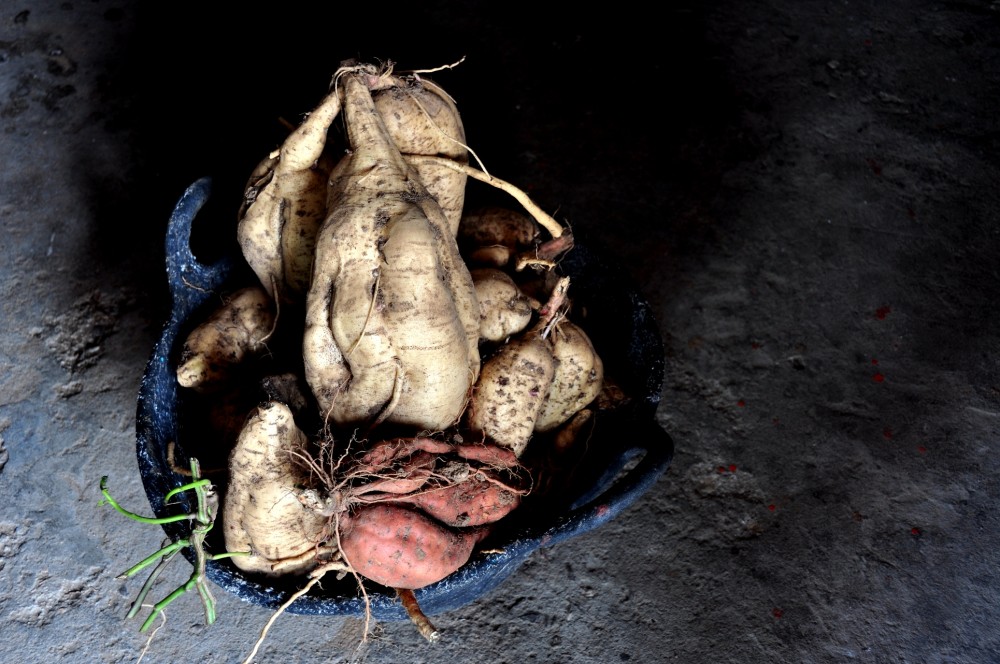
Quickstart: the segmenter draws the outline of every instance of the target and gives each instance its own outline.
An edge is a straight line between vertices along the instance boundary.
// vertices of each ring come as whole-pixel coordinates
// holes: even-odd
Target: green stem
[[[171,498],[187,490],[196,489],[200,486],[206,486],[212,482],[208,479],[201,479],[201,480],[177,487],[166,494],[164,501],[165,504],[169,502]]]
[[[188,580],[154,605],[150,614],[139,629],[144,633],[170,603],[185,593],[196,588],[203,604],[207,624],[212,625],[216,620],[215,600],[206,581],[206,567],[208,561],[249,554],[251,552],[226,552],[212,555],[207,553],[204,547],[205,539],[213,527],[218,507],[218,497],[209,479],[200,478],[200,465],[197,459],[191,458],[192,481],[167,492],[164,503],[184,491],[195,490],[197,506],[195,513],[162,518],[144,517],[124,509],[115,501],[106,488],[107,476],[101,478],[100,488],[105,501],[127,517],[144,523],[163,524],[186,520],[193,521],[189,536],[166,545],[125,572],[118,578],[128,578],[156,562],[156,567],[151,571],[131,608],[127,618],[134,617],[141,608],[154,583],[167,564],[185,547],[191,546],[196,556],[192,573]]]
[[[207,558],[204,548],[204,540],[214,524],[214,512],[217,505],[217,498],[213,490],[210,494],[209,486],[198,482],[194,488],[197,498],[197,514],[196,525],[192,530],[191,539],[195,554],[195,568],[191,578],[197,586],[204,608],[207,624],[214,624],[216,617],[214,599],[204,581]],[[197,479],[200,474],[200,468],[197,459],[192,458],[191,463],[192,476]]]
[[[140,632],[145,632],[152,624],[157,616],[173,601],[188,591],[188,583],[178,587],[165,598],[156,604],[148,617],[144,622],[140,628]]]
[[[162,557],[159,563],[151,572],[137,595],[129,612],[126,616],[126,619],[130,619],[137,615],[143,604],[155,581],[173,558],[177,555],[179,548]]]
[[[206,615],[206,623],[209,625],[213,624],[216,620],[216,616],[214,598],[211,593],[210,589],[203,579],[199,579],[198,583],[196,584],[204,606]]]
[[[118,578],[129,578],[154,562],[159,558],[167,556],[177,552],[182,548],[190,544],[189,540],[183,539],[174,542],[162,548],[117,577]]]
[[[118,512],[136,521],[159,525],[193,519],[191,514],[181,514],[163,518],[145,517],[129,511],[120,506],[118,502],[111,496],[106,487],[107,475],[101,478],[100,489],[106,503],[111,505]]]

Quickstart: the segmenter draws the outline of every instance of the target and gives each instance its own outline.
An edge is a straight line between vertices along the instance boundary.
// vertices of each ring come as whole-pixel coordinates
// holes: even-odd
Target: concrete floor
[[[1000,327],[996,312],[1000,234],[1000,6],[994,2],[819,2],[815,0],[681,2],[653,17],[636,5],[545,20],[531,4],[429,3],[364,11],[287,2],[258,14],[209,17],[200,3],[10,1],[0,6],[0,253],[0,470],[0,662],[240,662],[271,613],[218,591],[218,623],[206,627],[196,597],[178,599],[150,641],[125,615],[140,583],[114,577],[159,546],[162,532],[98,505],[101,475],[124,505],[141,512],[148,508],[135,459],[135,399],[142,372],[169,309],[163,265],[163,233],[175,200],[199,176],[215,178],[219,218],[233,218],[245,176],[285,131],[277,120],[309,111],[343,58],[392,59],[404,70],[467,60],[442,78],[462,110],[470,143],[496,175],[525,187],[540,204],[619,260],[649,299],[663,333],[667,364],[659,422],[678,444],[673,467],[628,511],[601,529],[538,552],[498,589],[467,607],[435,617],[444,639],[428,646],[407,622],[380,624],[366,644],[359,619],[282,615],[257,656],[257,662],[1000,662],[997,442],[1000,431]],[[208,260],[235,239],[226,226],[199,230],[195,249]],[[180,562],[159,588],[170,589],[189,573]]]

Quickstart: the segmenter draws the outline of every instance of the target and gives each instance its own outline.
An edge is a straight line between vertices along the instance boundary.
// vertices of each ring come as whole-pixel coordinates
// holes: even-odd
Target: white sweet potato
[[[223,305],[210,315],[208,319],[193,330],[185,340],[177,371],[178,382],[181,386],[201,390],[211,389],[227,379],[235,367],[249,357],[265,350],[264,343],[272,331],[275,323],[274,305],[267,293],[261,288],[254,286],[241,289],[230,296]]]
[[[297,493],[308,481],[308,472],[302,464],[296,461],[296,454],[306,454],[307,437],[296,427],[290,409],[278,402],[268,402],[258,407],[246,423],[230,456],[229,477],[223,508],[224,533],[227,550],[235,552],[249,551],[250,555],[233,557],[233,561],[241,570],[271,575],[308,571],[314,564],[314,557],[326,535],[327,518],[305,507],[298,499]]]
[[[251,176],[247,188],[246,202],[240,216],[237,237],[245,258],[268,293],[278,301],[300,302],[308,287],[311,274],[316,232],[326,213],[328,178],[333,167],[333,160],[324,154],[328,128],[340,110],[340,97],[334,92],[329,94],[298,128],[285,141],[277,154],[264,159]]]
[[[443,429],[457,421],[465,406],[467,394],[478,373],[478,306],[472,281],[440,209],[393,143],[373,102],[371,88],[380,86],[379,75],[369,67],[354,67],[342,71],[344,117],[352,153],[332,183],[328,214],[318,234],[312,284],[306,299],[306,327],[303,349],[306,377],[324,413],[337,423],[388,421],[429,429]]]
[[[479,268],[471,271],[480,310],[480,319],[479,336],[483,341],[498,342],[522,331],[530,324],[533,312],[532,300],[525,295],[510,276],[503,271],[493,268]]]
[[[470,211],[463,216],[459,228],[458,237],[460,245],[471,247],[482,247],[494,245],[501,245],[518,251],[532,246],[541,232],[536,222],[522,212],[494,206],[489,206]]]
[[[542,409],[556,374],[558,363],[547,339],[565,304],[570,281],[569,277],[562,277],[557,282],[545,304],[538,311],[538,320],[531,329],[501,346],[484,363],[465,417],[468,426],[484,435],[487,440],[512,450],[517,457],[521,456],[532,436],[536,421]]]
[[[552,352],[558,364],[553,381],[535,424],[535,431],[542,432],[552,430],[565,422],[595,399],[601,392],[604,374],[603,363],[586,333],[578,326],[566,319],[552,329],[550,339]]]
[[[512,340],[499,348],[496,353],[484,362],[467,414],[469,427],[484,433],[489,440],[513,450],[520,457],[531,438],[537,418],[553,380],[557,364],[540,330],[533,329],[521,337]]]
[[[386,323],[402,362],[404,380],[398,405],[389,420],[435,429],[443,429],[457,422],[465,406],[469,391],[478,371],[478,319],[474,332],[470,335],[455,300],[455,292],[443,270],[437,246],[448,239],[436,231],[423,214],[410,212],[392,219],[387,228],[387,239],[383,246],[382,290],[385,300]],[[463,276],[460,292],[470,307],[476,300],[471,277],[461,264],[454,264],[452,277]],[[475,348],[470,341],[477,338]]]
[[[387,132],[407,162],[411,164],[421,182],[440,207],[446,218],[451,236],[455,236],[462,216],[467,176],[438,164],[414,162],[412,156],[437,156],[461,163],[468,163],[468,151],[465,146],[465,133],[459,112],[453,100],[438,86],[426,78],[408,77],[392,77],[386,79],[386,86],[374,92],[373,96],[376,109],[383,119]]]

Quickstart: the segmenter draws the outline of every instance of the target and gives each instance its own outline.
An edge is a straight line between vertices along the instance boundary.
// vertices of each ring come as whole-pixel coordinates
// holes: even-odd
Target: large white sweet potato
[[[303,349],[306,377],[323,413],[339,424],[387,421],[433,430],[445,428],[458,421],[479,368],[478,343],[478,306],[471,277],[461,258],[441,209],[399,152],[373,102],[371,88],[380,86],[378,74],[369,67],[356,67],[342,72],[344,118],[351,154],[331,184],[327,215],[318,234],[312,283],[307,298],[305,338]]]

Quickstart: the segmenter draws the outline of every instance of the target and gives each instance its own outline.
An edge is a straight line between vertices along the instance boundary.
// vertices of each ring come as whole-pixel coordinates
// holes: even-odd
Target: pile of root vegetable
[[[329,93],[251,174],[238,215],[238,245],[257,282],[238,285],[186,337],[177,373],[187,407],[197,409],[213,443],[184,450],[188,455],[217,456],[229,470],[221,490],[223,532],[232,563],[249,575],[309,580],[330,572],[393,589],[411,606],[414,590],[442,580],[467,562],[497,524],[546,483],[545,470],[524,462],[532,443],[566,449],[584,437],[600,401],[608,398],[602,361],[584,330],[573,321],[572,284],[558,269],[559,260],[574,248],[570,233],[514,186],[471,166],[464,128],[455,103],[441,88],[419,75],[396,75],[390,68],[347,62],[335,74]],[[508,193],[512,206],[464,210],[469,178]]]

